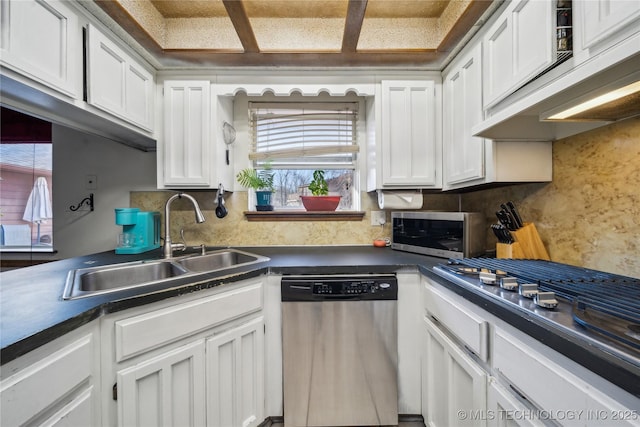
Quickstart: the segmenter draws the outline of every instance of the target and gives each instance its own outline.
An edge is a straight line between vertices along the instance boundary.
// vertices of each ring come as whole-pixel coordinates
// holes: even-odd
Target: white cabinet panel
[[[433,321],[425,316],[424,320],[425,348],[423,370],[423,415],[425,419],[425,424],[433,427],[464,426],[484,426],[486,421],[486,387],[487,375],[473,359],[462,351]]]
[[[445,186],[483,178],[485,174],[485,139],[472,136],[472,127],[483,120],[482,93],[482,45],[479,41],[475,47],[461,58],[457,59],[454,68],[444,77],[443,116],[443,145],[444,167],[443,173]]]
[[[206,344],[207,362],[207,422],[209,426],[232,426],[247,427],[260,425],[264,418],[263,412],[264,400],[264,325],[263,318],[261,317],[208,339]]]
[[[202,339],[118,372],[118,426],[199,426],[205,425],[204,343]]]
[[[485,68],[483,73],[484,83],[484,107],[488,108],[494,105],[554,62],[556,53],[555,46],[555,2],[549,1],[519,0],[511,2],[493,25],[489,29],[483,38],[484,52],[483,64]]]
[[[484,103],[485,107],[496,101],[502,96],[507,94],[512,84],[513,66],[513,57],[512,22],[508,15],[504,14],[500,19],[488,32],[483,40],[484,50],[484,70],[483,74],[484,82],[484,94],[485,98]]]
[[[579,2],[578,9],[582,8],[581,21],[578,25],[581,28],[583,41],[582,48],[587,49],[592,47],[606,39],[624,30],[635,28],[635,33],[640,30],[636,22],[640,19],[640,0],[591,0]]]
[[[485,361],[488,359],[489,346],[488,341],[488,324],[486,320],[477,315],[455,301],[456,296],[451,296],[429,284],[429,281],[425,281],[424,296],[424,305],[428,313],[440,322],[472,351],[481,359]]]
[[[211,164],[210,105],[211,101],[210,92],[211,83],[207,81],[165,81],[164,86],[164,133],[163,146],[164,164],[157,166],[163,168],[164,175],[162,184],[169,186],[186,186],[205,187],[213,185],[211,181]]]
[[[88,25],[88,65],[87,76],[88,103],[148,131],[152,130],[153,113],[154,79],[152,74],[135,61],[94,26]]]
[[[16,426],[35,422],[46,425],[65,425],[64,423],[73,421],[76,425],[94,425],[99,416],[97,412],[98,400],[95,384],[99,376],[97,370],[97,345],[94,335],[90,333],[55,350],[58,342],[68,340],[65,336],[35,352],[45,355],[8,377],[3,379],[0,385],[1,407],[0,424],[4,426]],[[22,357],[29,359],[29,354]],[[12,363],[20,363],[19,359]]]
[[[380,154],[382,171],[381,183],[383,187],[435,187],[439,185],[438,176],[440,161],[437,147],[436,118],[436,97],[434,81],[382,81],[381,98],[381,113],[382,129]]]
[[[576,417],[567,417],[562,420],[562,425],[585,425],[602,426],[611,425],[612,421],[617,425],[640,425],[640,420],[635,407],[635,415],[613,420],[621,414],[633,414],[632,410],[623,406],[570,372],[535,350],[531,346],[499,327],[494,327],[493,363],[494,369],[498,372],[536,407],[550,414],[560,414],[561,416],[570,411]]]
[[[488,426],[493,427],[541,427],[545,425],[539,419],[528,415],[534,413],[526,406],[517,400],[515,396],[503,387],[492,378],[490,378],[487,393],[487,403],[488,407],[487,412]]]
[[[115,325],[115,331],[116,361],[120,361],[188,336],[198,331],[208,329],[220,324],[253,312],[259,311],[262,307],[262,281],[226,292],[184,303],[117,321]]]
[[[75,12],[62,1],[42,0],[2,0],[0,7],[0,22],[2,29],[0,33],[0,62],[5,66],[74,99],[78,97],[81,80],[82,35]]]

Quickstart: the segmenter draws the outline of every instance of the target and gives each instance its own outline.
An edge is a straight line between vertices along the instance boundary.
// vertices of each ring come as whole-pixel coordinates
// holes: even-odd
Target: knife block
[[[497,243],[496,250],[496,258],[527,259],[531,259],[550,260],[548,253],[533,223],[525,223],[520,229],[510,232],[516,241],[511,244]]]

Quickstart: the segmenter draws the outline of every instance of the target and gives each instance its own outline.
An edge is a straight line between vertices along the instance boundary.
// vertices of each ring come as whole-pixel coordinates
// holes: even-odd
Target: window
[[[0,251],[17,252],[53,252],[53,216],[51,203],[52,191],[52,160],[51,123],[40,120],[3,107],[2,111],[0,150]]]
[[[262,170],[266,167],[271,167],[274,173],[275,194],[271,201],[276,210],[303,209],[299,196],[309,194],[308,185],[312,178],[313,170],[324,169],[330,195],[341,195],[341,200],[337,210],[359,210],[357,155],[359,150],[357,141],[358,127],[358,102],[280,102],[249,102],[251,141],[252,143],[249,156],[257,170]]]

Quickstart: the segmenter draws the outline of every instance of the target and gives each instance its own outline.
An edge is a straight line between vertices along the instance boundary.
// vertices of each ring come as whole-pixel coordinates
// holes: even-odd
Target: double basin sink
[[[71,270],[68,274],[62,299],[68,300],[134,289],[146,292],[161,288],[166,288],[174,279],[213,273],[212,278],[228,273],[233,269],[266,261],[270,258],[234,249],[223,249],[200,254],[168,259],[127,263]]]

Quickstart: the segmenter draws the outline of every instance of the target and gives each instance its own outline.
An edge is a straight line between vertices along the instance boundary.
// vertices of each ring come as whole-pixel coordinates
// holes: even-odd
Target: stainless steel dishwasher
[[[395,275],[382,275],[344,276],[331,275],[327,276],[284,276],[281,282],[282,304],[284,400],[284,427],[317,426],[349,426],[398,425],[397,350],[397,280]]]

